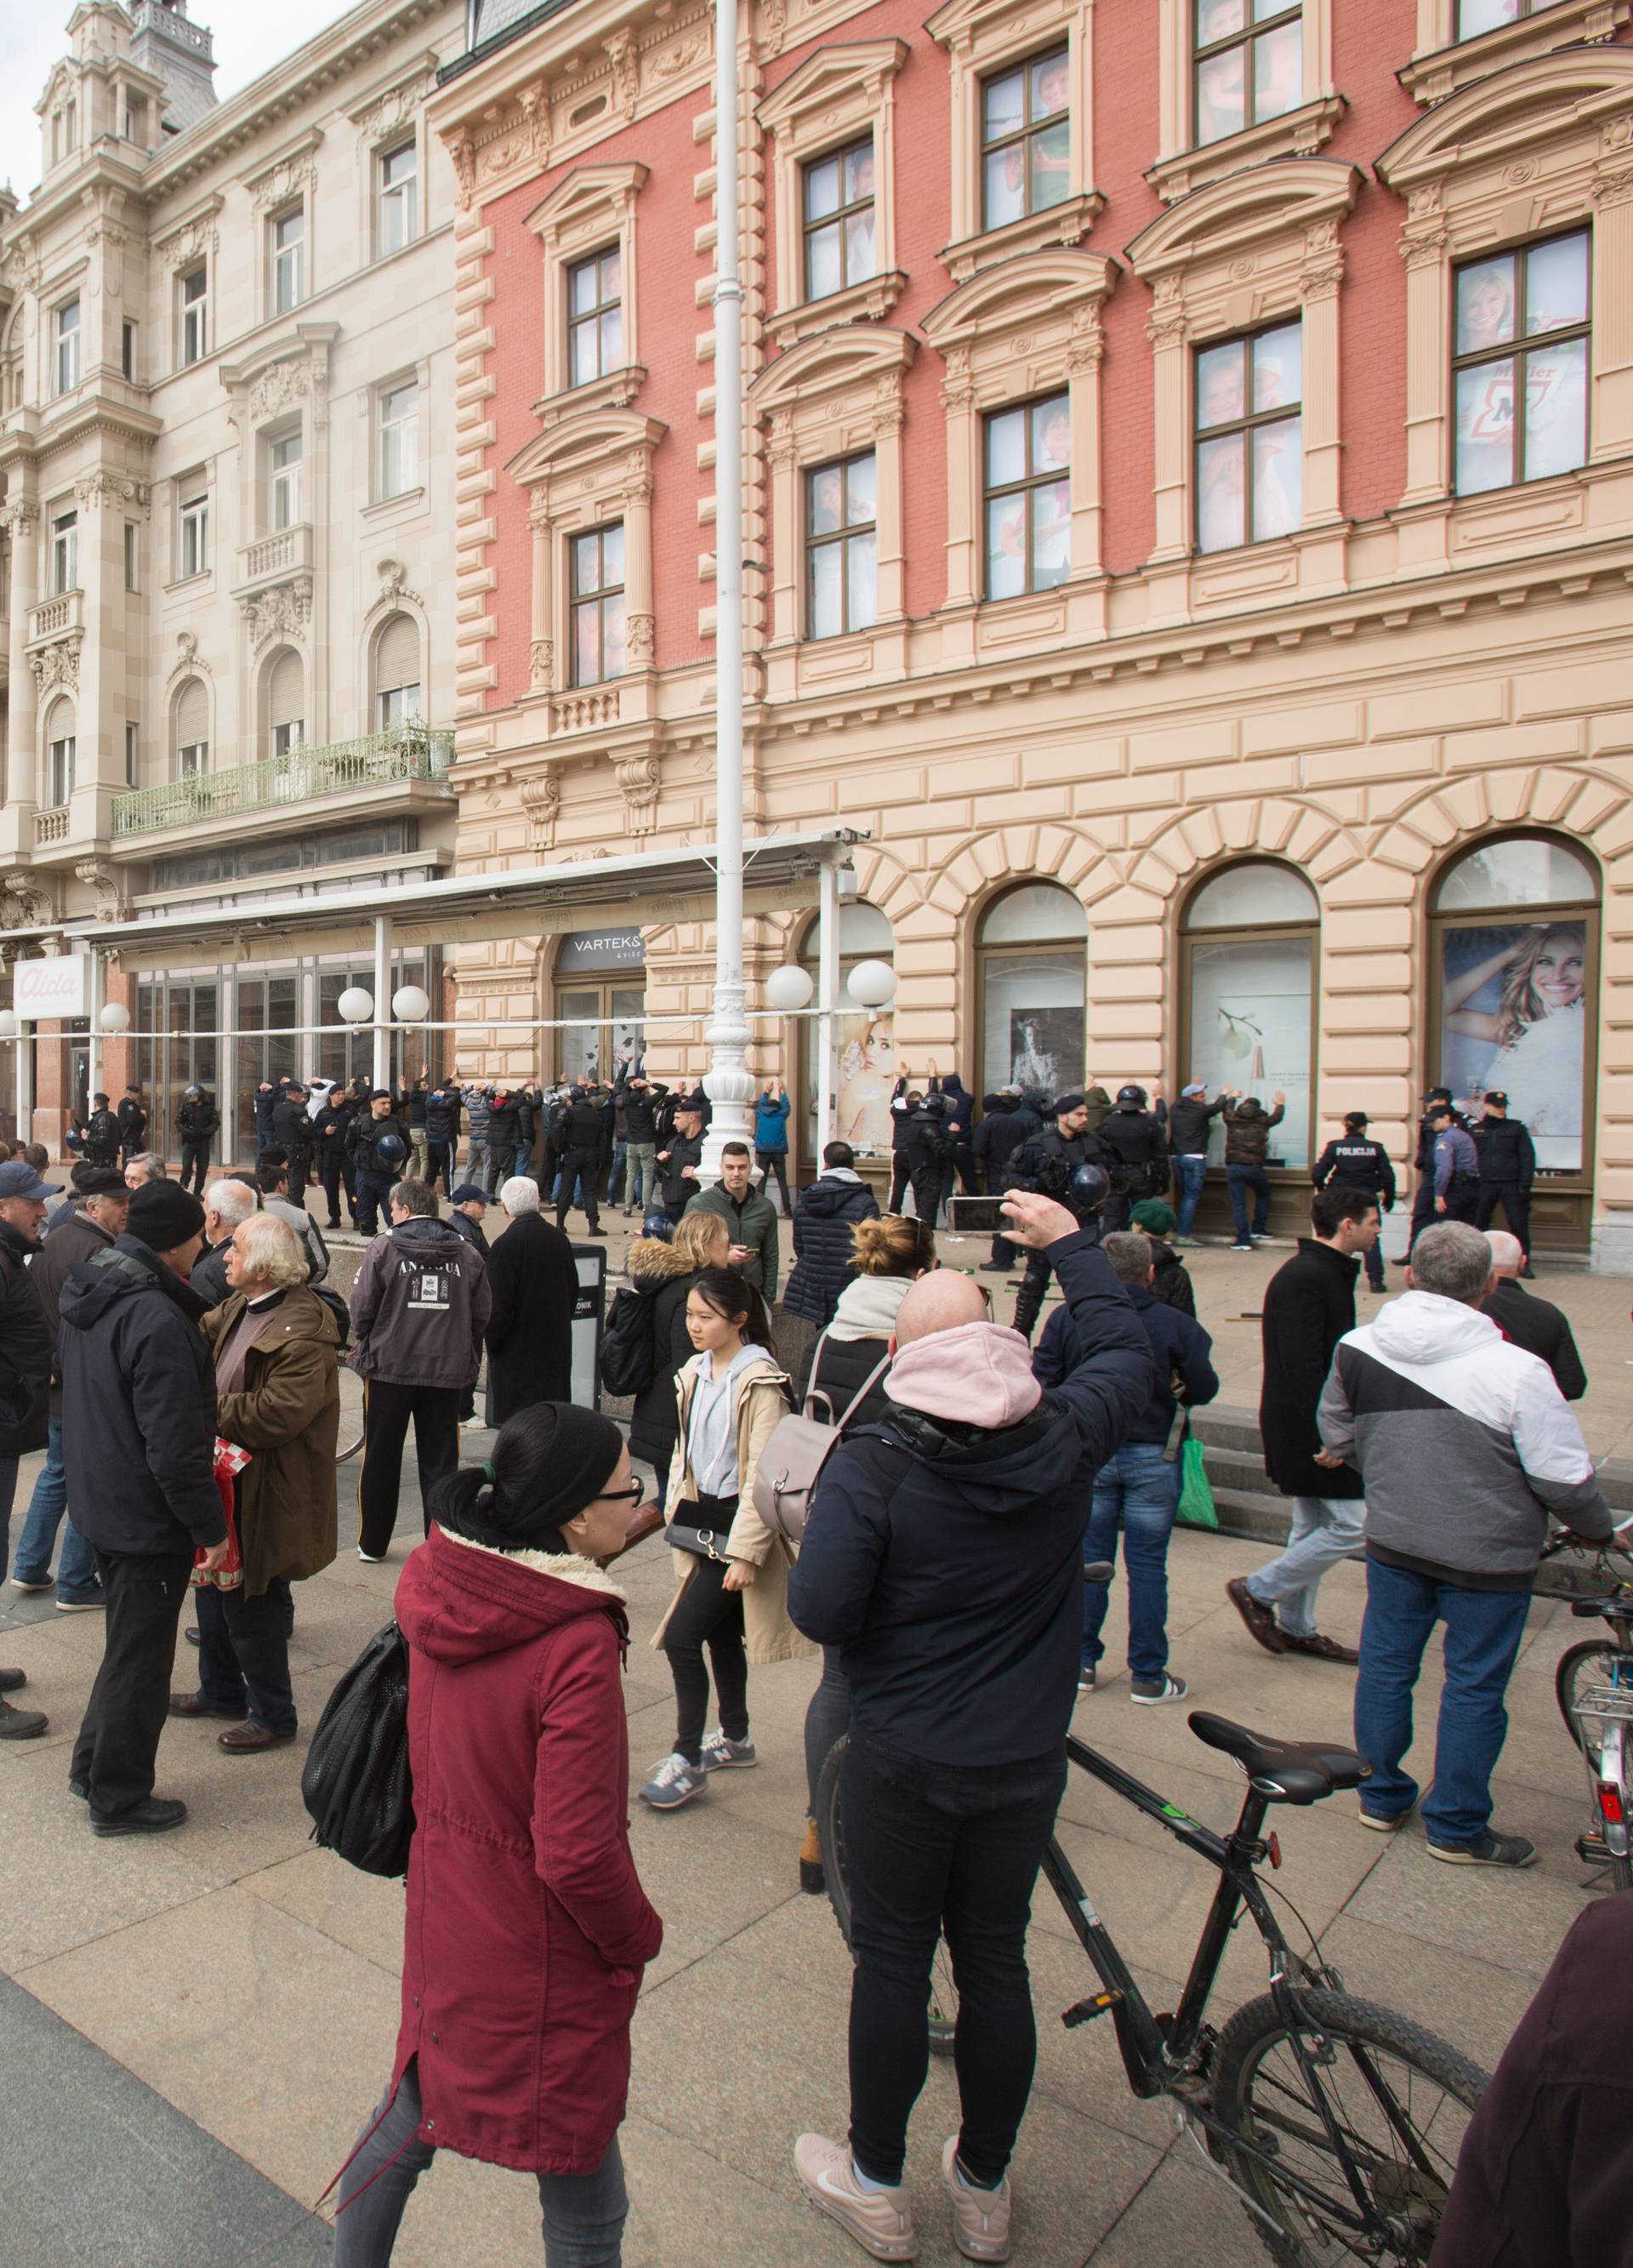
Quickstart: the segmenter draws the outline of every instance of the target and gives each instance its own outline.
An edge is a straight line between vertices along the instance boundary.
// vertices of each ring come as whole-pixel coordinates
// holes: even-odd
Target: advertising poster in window
[[[1530,1128],[1539,1167],[1568,1173],[1582,1170],[1586,1067],[1586,935],[1583,921],[1566,919],[1556,924],[1482,923],[1440,932],[1441,1082],[1451,1089],[1460,1108],[1477,1117],[1485,1092],[1500,1089],[1509,1096],[1509,1116]]]
[[[1191,1051],[1186,1078],[1205,1081],[1210,1099],[1228,1087],[1258,1098],[1269,1110],[1276,1092],[1284,1096],[1284,1118],[1269,1137],[1268,1163],[1297,1168],[1310,1162],[1312,1057],[1311,956],[1306,938],[1195,944],[1191,955]],[[1214,1121],[1210,1162],[1221,1163],[1224,1156],[1224,1124]]]
[[[835,1138],[850,1143],[858,1156],[886,1156],[892,1146],[891,1095],[896,1079],[892,1017],[861,1012],[838,1015],[835,1018]],[[817,1119],[819,1026],[815,1018],[807,1020],[806,1085],[807,1111],[813,1156],[819,1146]]]

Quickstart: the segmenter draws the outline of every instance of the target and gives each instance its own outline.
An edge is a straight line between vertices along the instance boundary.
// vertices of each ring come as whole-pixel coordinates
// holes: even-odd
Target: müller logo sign
[[[12,1006],[19,1020],[36,1021],[70,1020],[85,1017],[89,1012],[90,956],[86,955],[66,955],[19,961],[14,966]]]

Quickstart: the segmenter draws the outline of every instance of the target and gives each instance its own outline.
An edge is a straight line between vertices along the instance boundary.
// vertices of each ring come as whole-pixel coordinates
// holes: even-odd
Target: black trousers
[[[1029,1341],[1035,1328],[1052,1272],[1051,1265],[1045,1254],[1029,1249],[1021,1288],[1017,1295],[1012,1326]]]
[[[1446,1210],[1440,1219],[1474,1224],[1476,1215],[1481,1185],[1473,1176],[1453,1177],[1446,1192]]]
[[[321,1181],[328,1207],[328,1226],[340,1226],[340,1194],[343,1183],[348,1210],[356,1222],[356,1206],[355,1169],[349,1154],[325,1154],[321,1162]]]
[[[180,1145],[181,1163],[180,1185],[185,1190],[190,1187],[202,1196],[207,1180],[211,1148],[211,1142],[184,1142]]]
[[[967,1141],[954,1141],[943,1165],[943,1202],[953,1195],[955,1174],[960,1187],[964,1194],[979,1194],[980,1186],[973,1151]]]
[[[664,1649],[669,1660],[676,1691],[677,1714],[676,1749],[695,1766],[701,1762],[710,1681],[702,1659],[706,1644],[712,1667],[721,1727],[729,1738],[740,1741],[748,1737],[747,1664],[745,1647],[743,1593],[724,1591],[725,1565],[700,1557],[670,1616],[664,1636]]]
[[[459,1416],[466,1389],[408,1385],[371,1378],[364,1386],[364,1436],[358,1484],[359,1547],[370,1557],[382,1557],[393,1538],[398,1511],[403,1453],[410,1420],[414,1427],[417,1469],[426,1535],[430,1526],[430,1498],[437,1483],[457,1469]]]
[[[942,1194],[942,1165],[938,1162],[912,1173],[911,1182],[918,1218],[932,1231],[936,1228]]]
[[[191,1548],[172,1554],[95,1553],[107,1602],[104,1653],[72,1754],[70,1777],[89,1786],[91,1808],[100,1816],[114,1816],[152,1797],[158,1742],[165,1727],[180,1611],[188,1592],[194,1554]]]
[[[565,1228],[568,1212],[572,1207],[577,1187],[581,1182],[584,1206],[592,1234],[599,1232],[599,1189],[602,1160],[599,1150],[570,1150],[563,1155],[561,1192],[556,1203],[556,1220],[558,1227]]]
[[[852,1731],[842,1766],[841,1793],[853,1917],[851,1948],[855,1962],[850,2027],[850,2141],[857,2164],[870,2178],[894,2185],[902,2179],[908,2120],[927,2076],[929,1983],[938,1939],[945,1934],[959,1993],[954,2054],[962,2117],[958,2154],[975,2180],[996,2186],[1007,2168],[1031,2089],[1037,2043],[1024,1943],[1037,1875],[1066,1780],[1065,1757],[1060,1750],[1012,1764],[942,1765],[882,1748]]]
[[[763,1175],[762,1186],[769,1195],[769,1180],[774,1176],[780,1191],[783,1212],[786,1217],[791,1211],[786,1173],[787,1152],[756,1149],[755,1157]]]
[[[426,1148],[426,1178],[428,1185],[435,1189],[439,1177],[451,1195],[452,1186],[452,1144],[446,1142],[432,1142],[428,1139]]]
[[[892,1153],[892,1177],[889,1201],[886,1211],[892,1214],[900,1214],[910,1178],[908,1153],[904,1149],[894,1149]]]
[[[372,1236],[380,1229],[382,1208],[388,1208],[390,1195],[396,1183],[396,1176],[366,1168],[357,1170],[353,1200],[356,1225],[363,1234]],[[384,1225],[389,1226],[389,1211]]]
[[[298,1206],[304,1205],[307,1182],[312,1172],[312,1157],[308,1151],[290,1156],[287,1167],[289,1201]]]
[[[1478,1186],[1475,1225],[1483,1231],[1490,1226],[1500,1202],[1507,1227],[1518,1239],[1530,1261],[1530,1193],[1514,1182],[1482,1182]]]

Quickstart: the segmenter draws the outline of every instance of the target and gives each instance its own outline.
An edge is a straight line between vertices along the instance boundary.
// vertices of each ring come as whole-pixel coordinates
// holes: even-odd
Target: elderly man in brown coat
[[[202,1322],[215,1360],[218,1435],[249,1454],[233,1485],[242,1576],[224,1569],[198,1589],[200,1686],[197,1693],[172,1695],[172,1715],[229,1719],[218,1744],[232,1755],[255,1754],[291,1742],[298,1730],[288,1658],[292,1582],[312,1576],[333,1561],[336,1550],[335,1452],[339,1416],[338,1325],[327,1305],[307,1287],[307,1259],[286,1222],[260,1212],[236,1228],[226,1266],[231,1295]]]

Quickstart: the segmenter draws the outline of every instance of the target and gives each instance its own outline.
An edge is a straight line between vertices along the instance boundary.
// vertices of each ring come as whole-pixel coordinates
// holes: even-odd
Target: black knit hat
[[[167,1181],[143,1183],[132,1196],[127,1232],[159,1255],[178,1248],[203,1231],[204,1210],[196,1197],[176,1183]]]

